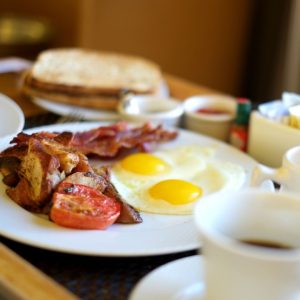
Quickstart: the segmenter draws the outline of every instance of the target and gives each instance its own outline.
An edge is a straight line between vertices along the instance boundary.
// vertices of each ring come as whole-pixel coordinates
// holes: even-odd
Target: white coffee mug
[[[300,197],[293,193],[282,192],[282,193],[266,191],[262,189],[246,189],[239,191],[213,194],[198,202],[194,215],[196,225],[202,245],[202,252],[204,259],[205,300],[300,300]]]
[[[300,146],[296,146],[288,150],[284,155],[282,161],[282,166],[279,168],[271,168],[260,164],[255,167],[252,174],[251,183],[252,186],[256,186],[260,185],[264,181],[270,179],[276,182],[281,185],[281,190],[284,190],[294,192],[300,192]]]

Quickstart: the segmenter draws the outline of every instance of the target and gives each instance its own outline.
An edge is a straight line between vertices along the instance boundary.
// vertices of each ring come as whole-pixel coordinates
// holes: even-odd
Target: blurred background
[[[163,71],[235,96],[245,96],[257,102],[280,98],[282,91],[300,92],[300,1],[296,0],[212,0],[208,1],[190,0],[48,0],[41,1],[32,0],[0,0],[0,57],[17,56],[34,59],[41,50],[52,47],[80,47],[138,55],[148,58],[158,63]]]

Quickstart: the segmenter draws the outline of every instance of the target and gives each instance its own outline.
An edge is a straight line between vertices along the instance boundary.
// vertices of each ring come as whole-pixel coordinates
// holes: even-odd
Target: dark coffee
[[[240,241],[240,242],[253,246],[259,247],[266,248],[289,250],[294,248],[294,247],[276,242],[268,241],[245,239],[241,240]]]

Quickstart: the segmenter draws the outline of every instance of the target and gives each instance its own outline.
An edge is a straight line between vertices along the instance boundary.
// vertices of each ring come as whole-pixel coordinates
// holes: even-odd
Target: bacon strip
[[[30,137],[33,137],[41,140],[44,139],[52,139],[57,142],[80,152],[86,155],[94,154],[100,157],[113,158],[117,156],[122,150],[130,150],[149,151],[154,144],[168,141],[176,138],[178,134],[176,131],[167,131],[160,125],[154,126],[149,123],[144,124],[140,127],[130,128],[126,122],[119,122],[114,124],[100,127],[86,131],[74,133],[70,132],[55,133],[41,132],[30,135],[23,133],[18,134],[11,142],[16,144],[0,154],[0,157],[9,156],[14,156],[21,158],[25,155]]]
[[[79,151],[87,155],[94,154],[100,157],[108,157],[112,158],[117,156],[122,150],[127,150],[136,149],[142,151],[149,151],[149,149],[152,144],[164,142],[171,140],[177,137],[177,132],[173,131],[167,131],[160,125],[155,127],[148,123],[147,123],[140,127],[133,128],[129,128],[126,123],[118,123],[112,126],[104,127],[81,133],[75,133],[72,139],[69,140],[69,145]]]

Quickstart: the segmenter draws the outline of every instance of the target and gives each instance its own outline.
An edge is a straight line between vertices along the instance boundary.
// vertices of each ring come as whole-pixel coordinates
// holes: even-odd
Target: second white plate
[[[96,109],[80,107],[75,105],[64,104],[46,99],[36,97],[32,99],[35,104],[51,112],[64,116],[74,114],[75,111],[77,115],[80,115],[80,118],[84,120],[103,121],[115,121],[121,119],[118,113],[114,111]],[[169,97],[169,90],[166,82],[163,80],[157,93],[157,95],[165,98]]]

